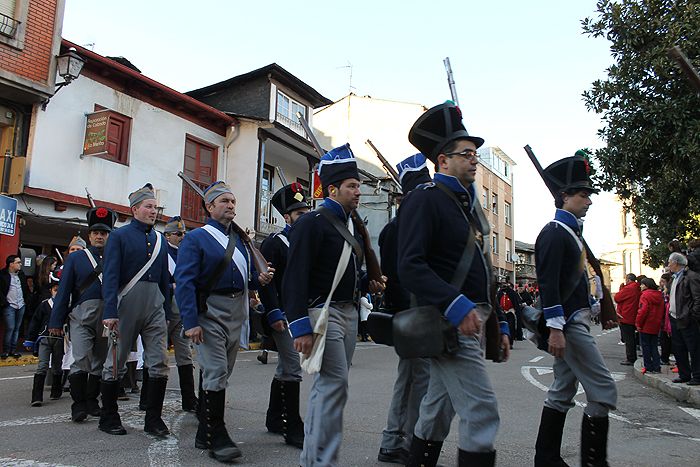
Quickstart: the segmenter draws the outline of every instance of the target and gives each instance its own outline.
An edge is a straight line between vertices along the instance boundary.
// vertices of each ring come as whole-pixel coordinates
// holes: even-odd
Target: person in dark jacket
[[[665,312],[665,306],[663,294],[658,288],[655,282],[652,278],[644,278],[641,282],[641,292],[639,309],[636,319],[636,327],[640,334],[640,338],[645,370],[650,373],[660,373],[660,357],[658,349],[658,335],[661,328]]]
[[[641,292],[640,287],[635,274],[626,274],[625,285],[615,294],[614,299],[617,305],[617,312],[619,319],[621,331],[625,345],[626,355],[626,360],[621,361],[620,364],[629,366],[633,365],[637,357],[636,349],[637,343],[635,332],[636,315],[639,308],[639,300]]]
[[[6,259],[6,267],[0,271],[0,306],[3,311],[3,316],[5,324],[5,332],[3,342],[3,350],[0,358],[5,359],[11,356],[18,358],[22,355],[16,352],[16,346],[23,320],[23,316],[28,298],[28,289],[25,275],[21,270],[22,265],[21,258],[16,255],[9,255]]]
[[[548,390],[542,413],[536,442],[535,467],[563,467],[568,466],[561,457],[560,449],[567,412],[575,406],[574,400],[580,382],[588,399],[581,424],[580,464],[586,466],[606,466],[609,423],[608,411],[616,409],[617,397],[616,385],[591,333],[590,289],[585,267],[586,255],[582,234],[583,221],[592,203],[590,195],[598,192],[590,178],[590,166],[585,152],[577,151],[575,155],[555,162],[544,170],[545,181],[554,195],[556,210],[554,219],[542,228],[535,245],[535,262],[544,318],[549,331],[548,350],[555,358],[553,365],[554,380]],[[606,322],[605,327],[611,327],[614,323]]]
[[[674,383],[686,383],[690,385],[700,385],[700,315],[700,274],[693,271],[689,268],[687,258],[680,253],[674,252],[669,257],[668,268],[675,275],[671,286],[669,314],[671,318],[673,351],[678,369],[678,378],[674,379]]]
[[[45,300],[38,306],[31,322],[28,337],[24,344],[25,348],[37,354],[39,358],[37,370],[34,376],[31,400],[31,406],[41,406],[43,402],[43,388],[50,361],[53,375],[50,397],[52,401],[60,398],[62,394],[62,369],[61,364],[64,354],[64,343],[63,338],[49,335],[48,326],[54,300],[58,290],[59,284],[58,278],[51,274],[49,289],[51,297]]]
[[[378,461],[404,464],[408,459],[410,445],[418,415],[421,400],[427,391],[430,372],[430,360],[425,358],[399,358],[397,373],[387,419],[387,424],[382,434],[382,439],[378,457]],[[383,274],[388,277],[384,297],[384,310],[395,314],[410,307],[410,294],[400,283],[398,275],[399,252],[398,247],[398,217],[394,217],[382,230],[378,240]],[[405,159],[397,165],[403,196],[407,196],[415,187],[432,181],[427,165],[427,160],[421,152]]]

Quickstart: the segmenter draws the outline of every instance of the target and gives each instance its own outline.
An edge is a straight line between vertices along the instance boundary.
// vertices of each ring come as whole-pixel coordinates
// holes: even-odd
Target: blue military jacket
[[[577,237],[581,237],[581,229],[575,216],[567,211],[557,208],[554,221],[549,222],[541,231],[536,241],[535,248],[535,255],[536,271],[544,317],[548,320],[559,317],[567,319],[576,311],[590,306],[588,282],[583,262],[584,258],[577,241],[559,222],[563,223],[571,229]],[[569,295],[565,301],[562,295]]]
[[[260,290],[260,298],[266,312],[265,316],[269,324],[286,318],[281,308],[283,302],[282,295],[282,285],[286,269],[289,246],[289,241],[288,234],[290,229],[290,225],[286,225],[282,231],[268,236],[263,242],[260,249],[262,254],[275,270],[275,273],[273,282]]]
[[[175,274],[175,280],[176,284],[175,295],[185,330],[198,326],[197,291],[207,284],[224,255],[226,249],[208,232],[202,228],[197,228],[187,234],[179,246]],[[239,238],[236,247],[246,259],[248,271],[240,271],[232,260],[218,281],[212,288],[212,293],[225,293],[242,291],[245,285],[243,273],[249,276],[249,289],[255,290],[259,287],[258,274],[243,241]],[[214,219],[208,219],[207,224],[217,229],[225,235],[228,235],[227,228]]]
[[[290,248],[282,286],[284,303],[283,308],[290,323],[290,330],[294,338],[313,333],[313,329],[308,314],[308,309],[322,305],[330,291],[337,266],[345,241],[329,221],[318,212],[312,211],[299,218],[289,231]],[[351,258],[335,291],[332,300],[336,302],[358,300],[360,291],[366,292],[368,283],[366,274],[361,270],[361,264],[353,251]],[[346,224],[348,217],[341,205],[330,198],[326,198],[322,205],[330,210]],[[362,247],[364,241],[355,228],[355,236]]]
[[[58,293],[55,298],[49,324],[49,328],[61,328],[65,322],[72,308],[87,300],[102,299],[102,285],[99,279],[95,279],[91,285],[81,295],[78,290],[92,273],[94,269],[85,250],[72,252],[67,258],[62,270]],[[102,248],[92,246],[88,247],[98,265],[103,264],[102,253]]]
[[[119,292],[136,274],[147,262],[153,253],[156,241],[156,235],[161,235],[161,246],[158,256],[151,266],[139,280],[157,283],[164,298],[164,306],[166,317],[170,317],[169,282],[169,275],[167,257],[167,240],[151,226],[134,219],[130,223],[113,231],[110,235],[106,245],[104,256],[103,291],[104,304],[103,319],[109,319],[118,318],[117,299]]]
[[[470,226],[457,205],[447,194],[433,184],[424,184],[412,190],[403,201],[398,216],[398,275],[401,285],[415,295],[419,304],[433,305],[442,309],[445,316],[454,326],[458,326],[466,315],[479,303],[490,302],[488,286],[488,270],[486,261],[480,249],[476,248],[468,274],[461,288],[453,287],[450,282],[464,250]],[[437,172],[433,181],[447,185],[471,215],[475,212],[476,194],[473,184],[465,188],[457,178]],[[509,334],[507,323],[502,312],[496,304],[492,304],[497,313],[502,333]]]

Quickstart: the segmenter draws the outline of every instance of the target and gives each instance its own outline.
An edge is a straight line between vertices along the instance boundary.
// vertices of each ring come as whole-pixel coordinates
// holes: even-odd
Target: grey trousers
[[[564,358],[556,358],[553,365],[554,375],[554,380],[548,391],[544,405],[560,412],[566,412],[575,405],[574,400],[580,382],[584,389],[588,402],[584,412],[591,417],[607,417],[609,410],[616,409],[617,392],[615,383],[598,349],[594,339],[590,332],[590,314],[588,310],[582,310],[569,320],[564,331],[566,342]]]
[[[460,417],[459,432],[459,449],[471,452],[489,452],[494,450],[494,442],[499,426],[500,419],[498,414],[497,401],[487,373],[479,339],[475,337],[467,337],[459,334],[460,349],[454,357],[430,358],[430,378],[427,392],[421,403],[419,417],[413,433],[420,439],[441,442],[448,436],[451,423],[455,413]]]
[[[348,382],[349,370],[356,344],[358,320],[358,311],[356,305],[331,303],[323,358],[320,372],[315,374],[309,396],[307,413],[304,426],[305,432],[304,444],[299,463],[304,467],[317,466],[338,466],[338,458],[342,438],[343,412],[348,396]]]
[[[176,301],[173,296],[171,307],[171,318],[168,325],[168,336],[173,345],[176,363],[177,366],[191,365],[193,363],[192,354],[191,340],[181,335],[181,333],[183,326],[179,310],[177,306]]]
[[[44,336],[39,340],[38,355],[39,361],[36,373],[46,375],[49,368],[49,361],[51,360],[52,373],[55,375],[62,375],[62,368],[61,364],[64,354],[64,343],[63,338],[59,338]]]
[[[139,281],[127,295],[123,297],[118,309],[119,322],[118,331],[118,340],[116,348],[118,380],[126,374],[126,363],[139,335],[142,340],[144,366],[148,368],[149,378],[166,378],[169,373],[167,362],[166,337],[167,327],[163,305],[164,299],[157,283],[153,282]],[[102,377],[103,381],[114,381],[113,370],[113,345],[111,340],[108,344],[108,354],[103,368]]]
[[[81,372],[89,373],[100,378],[107,353],[107,338],[103,336],[104,327],[102,323],[103,301],[95,299],[85,301],[74,307],[69,316],[71,348],[74,360],[70,368],[70,374]]]
[[[276,344],[278,355],[278,362],[274,378],[281,381],[294,382],[300,382],[302,379],[302,372],[299,353],[293,348],[293,339],[288,329],[281,331],[273,331],[272,336]]]
[[[242,324],[248,318],[248,308],[249,304],[245,302],[243,295],[234,296],[212,295],[207,299],[207,312],[199,315],[199,324],[203,330],[203,342],[197,346],[197,361],[202,371],[202,386],[205,391],[218,391],[225,390],[234,366],[239,348],[239,344]]]
[[[411,440],[418,417],[420,404],[427,391],[430,375],[430,360],[425,358],[407,359],[400,358],[398,364],[397,378],[394,385],[393,395],[389,410],[386,427],[383,431],[381,449],[394,450],[402,448],[409,450]]]

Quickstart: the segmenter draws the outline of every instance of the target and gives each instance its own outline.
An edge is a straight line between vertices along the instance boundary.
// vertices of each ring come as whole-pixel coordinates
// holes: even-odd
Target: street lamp
[[[77,53],[75,48],[70,48],[68,52],[56,57],[58,74],[62,77],[64,81],[56,86],[54,94],[58,92],[63,87],[69,84],[79,76],[86,61],[79,55]],[[42,104],[42,110],[46,110],[46,106],[48,105],[50,98],[47,98]]]

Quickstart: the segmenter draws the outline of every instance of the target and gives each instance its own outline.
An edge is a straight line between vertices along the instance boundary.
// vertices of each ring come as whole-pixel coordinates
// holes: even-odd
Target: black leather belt
[[[220,290],[215,290],[211,292],[211,295],[228,297],[231,298],[235,298],[240,296],[243,294],[243,290],[237,289],[222,289]]]

